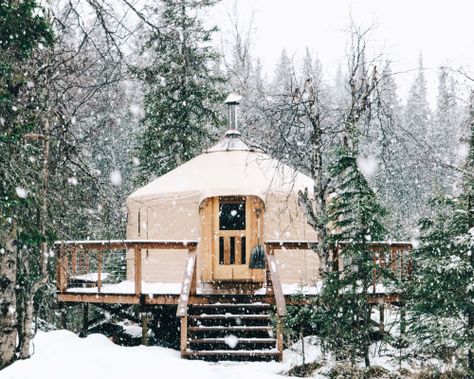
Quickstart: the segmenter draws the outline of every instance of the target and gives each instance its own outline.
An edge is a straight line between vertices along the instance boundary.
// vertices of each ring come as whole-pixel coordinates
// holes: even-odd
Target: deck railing
[[[95,241],[88,240],[84,241],[55,241],[55,246],[58,251],[57,278],[58,293],[65,293],[71,284],[93,285],[99,294],[103,287],[103,280],[109,278],[111,273],[104,271],[104,265],[113,262],[115,271],[120,266],[119,272],[114,272],[112,276],[117,276],[121,279],[125,278],[126,251],[133,251],[134,263],[133,294],[142,295],[142,250],[187,250],[195,253],[198,242],[194,240],[189,241],[181,240],[107,240]]]
[[[377,294],[377,286],[386,275],[387,271],[401,279],[410,279],[413,270],[413,266],[411,252],[413,249],[412,243],[404,241],[375,241],[366,243],[372,254],[373,264],[374,268],[372,274],[372,293]],[[275,241],[266,241],[267,250],[272,252],[275,250],[307,250],[314,249],[317,245],[317,241]],[[341,242],[331,255],[332,267],[333,271],[342,270],[345,262],[341,258],[341,253],[343,249],[350,245],[350,242]]]

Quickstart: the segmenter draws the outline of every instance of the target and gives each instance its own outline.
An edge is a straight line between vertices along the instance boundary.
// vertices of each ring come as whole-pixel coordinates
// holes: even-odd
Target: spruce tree
[[[219,58],[211,45],[211,38],[216,28],[205,29],[202,21],[196,14],[215,3],[215,0],[206,0],[197,2],[193,0],[161,0],[161,28],[150,35],[145,48],[146,52],[151,58],[150,64],[139,73],[146,83],[144,103],[145,116],[142,122],[144,130],[139,142],[138,155],[140,162],[139,183],[147,182],[151,177],[163,174],[199,153],[209,141],[213,127],[219,126],[220,122],[217,106],[224,98],[218,88],[223,79],[215,75],[211,65]]]
[[[457,198],[443,197],[433,201],[433,205],[438,209],[435,217],[422,219],[421,225],[420,247],[416,250],[415,261],[416,270],[409,293],[410,326],[409,330],[416,347],[422,352],[434,354],[444,358],[451,355],[465,354],[471,375],[474,375],[474,178],[474,94],[472,94],[469,112],[469,154],[463,170],[464,174],[461,193]]]
[[[35,192],[40,191],[42,182],[34,163],[29,158],[41,157],[41,150],[29,143],[27,138],[35,129],[39,122],[37,92],[31,85],[31,57],[38,48],[50,44],[53,38],[50,26],[37,2],[33,0],[0,2],[0,231],[0,369],[15,359],[15,349],[23,340],[23,336],[17,332],[22,321],[18,315],[19,296],[24,292],[20,275],[21,263],[20,251],[25,244],[42,242],[46,237],[36,219],[41,202]],[[24,356],[20,350],[20,358]]]
[[[343,264],[339,269],[326,274],[320,299],[321,334],[324,345],[339,358],[349,358],[354,363],[357,358],[363,358],[367,367],[370,365],[369,348],[372,342],[371,307],[369,303],[369,294],[373,280],[373,273],[376,268],[369,242],[383,239],[385,230],[382,222],[385,212],[357,164],[357,155],[345,144],[336,152],[336,160],[331,169],[336,189],[328,204],[328,219],[333,231],[328,239],[333,251],[339,251]]]

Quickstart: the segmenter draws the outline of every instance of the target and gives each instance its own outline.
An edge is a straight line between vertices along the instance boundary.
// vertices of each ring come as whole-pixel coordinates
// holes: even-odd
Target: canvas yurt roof
[[[259,150],[248,146],[242,139],[240,133],[234,129],[230,129],[218,143],[200,155],[183,164],[132,193],[128,198],[128,201],[143,201],[155,199],[174,201],[186,197],[198,198],[200,202],[208,197],[219,196],[253,195],[260,197],[264,202],[269,194],[288,196],[306,188],[312,192],[313,182],[311,178],[276,160]]]

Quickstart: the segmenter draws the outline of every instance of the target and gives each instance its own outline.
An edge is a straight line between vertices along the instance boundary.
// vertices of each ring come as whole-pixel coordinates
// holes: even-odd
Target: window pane
[[[238,203],[237,202],[233,203],[220,203],[219,208],[219,230],[245,230],[245,202]]]

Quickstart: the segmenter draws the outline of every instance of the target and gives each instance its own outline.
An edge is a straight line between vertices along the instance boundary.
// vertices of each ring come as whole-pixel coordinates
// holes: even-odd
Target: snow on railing
[[[198,241],[194,240],[77,240],[75,241],[56,241],[54,245],[59,252],[57,263],[57,285],[59,293],[66,293],[69,286],[84,287],[97,287],[97,293],[101,293],[103,282],[115,283],[126,278],[126,255],[128,250],[133,250],[134,263],[133,267],[134,275],[134,295],[142,295],[142,250],[175,249],[195,251]]]

